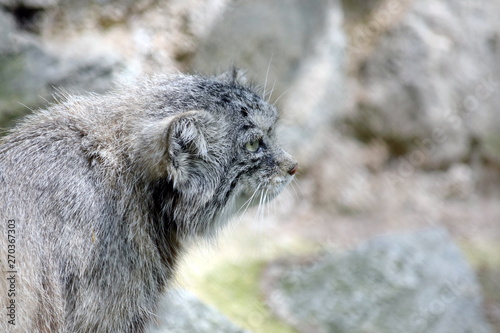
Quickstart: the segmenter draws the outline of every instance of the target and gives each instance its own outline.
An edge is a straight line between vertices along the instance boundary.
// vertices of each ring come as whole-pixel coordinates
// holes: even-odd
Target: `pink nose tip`
[[[288,172],[290,175],[294,175],[297,171],[298,167],[298,163],[295,163],[292,168],[288,170]]]

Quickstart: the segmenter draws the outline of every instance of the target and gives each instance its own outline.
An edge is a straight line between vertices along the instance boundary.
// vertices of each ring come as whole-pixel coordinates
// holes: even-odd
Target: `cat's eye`
[[[258,140],[251,141],[246,144],[246,149],[251,152],[255,152],[259,150],[260,146],[260,139],[256,139]]]

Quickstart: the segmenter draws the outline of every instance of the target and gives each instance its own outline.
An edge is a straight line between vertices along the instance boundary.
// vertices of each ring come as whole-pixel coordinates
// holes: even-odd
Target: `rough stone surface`
[[[105,51],[101,48],[90,47],[81,41],[59,43],[47,42],[40,37],[24,30],[17,24],[13,13],[0,9],[0,126],[4,126],[12,119],[28,112],[32,109],[47,103],[60,88],[73,93],[102,92],[110,88],[121,65],[119,55],[109,50]]]
[[[171,290],[160,305],[159,318],[157,324],[152,326],[148,329],[148,333],[211,333],[215,332],[226,333],[244,333],[245,331],[237,327],[221,314],[214,309],[204,304],[188,291],[182,290]]]
[[[269,299],[271,306],[279,315],[293,324],[302,332],[359,332],[456,333],[487,333],[492,332],[482,313],[481,306],[481,297],[475,276],[464,259],[460,252],[444,229],[430,229],[422,231],[398,235],[376,237],[352,251],[342,256],[327,255],[308,266],[297,266],[287,270],[283,267],[271,274],[276,274],[273,291]]]
[[[473,141],[478,140],[484,153],[490,156],[498,155],[500,123],[497,116],[499,98],[500,69],[498,65],[500,28],[496,16],[500,9],[499,3],[490,1],[444,1],[425,0],[411,2],[402,17],[388,16],[390,23],[398,20],[377,42],[374,50],[361,65],[359,72],[359,90],[357,94],[357,111],[354,123],[361,137],[381,137],[388,141],[396,153],[408,153],[416,151],[426,155],[426,165],[433,167],[445,166],[468,157]],[[372,24],[377,27],[375,20]]]
[[[43,8],[55,6],[60,1],[58,0],[0,0],[0,5],[1,5],[12,8],[15,7],[36,8]]]

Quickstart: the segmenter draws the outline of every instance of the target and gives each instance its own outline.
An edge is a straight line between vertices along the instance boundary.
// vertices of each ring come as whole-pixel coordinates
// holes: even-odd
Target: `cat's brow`
[[[242,130],[245,131],[255,128],[256,128],[256,125],[252,123],[248,123],[250,124],[246,124],[242,126]]]

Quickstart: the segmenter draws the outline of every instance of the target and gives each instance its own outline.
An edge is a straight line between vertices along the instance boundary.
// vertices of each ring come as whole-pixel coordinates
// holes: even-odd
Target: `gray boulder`
[[[148,333],[210,333],[214,332],[227,333],[244,333],[244,331],[233,324],[219,312],[212,308],[204,304],[191,293],[184,290],[172,290],[163,299],[158,312],[159,317],[157,323],[148,328]]]
[[[410,2],[407,9],[400,16],[390,15],[383,21],[371,20],[365,29],[365,39],[375,38],[369,29],[380,29],[381,25],[389,27],[376,42],[373,50],[360,65],[356,113],[353,119],[354,126],[361,137],[383,137],[396,154],[413,153],[410,158],[422,160],[419,164],[436,168],[468,158],[477,141],[483,153],[493,159],[500,154],[500,122],[498,118],[500,71],[498,60],[500,53],[500,26],[497,16],[500,10],[499,2],[492,1],[418,0]]]
[[[2,5],[8,7],[14,7],[35,8],[43,8],[52,7],[58,4],[59,0],[0,0],[0,5]]]
[[[312,264],[305,266],[275,268],[269,303],[279,315],[293,324],[302,332],[366,333],[370,332],[399,333],[465,333],[469,332],[482,333],[492,332],[482,313],[479,287],[474,274],[444,229],[431,229],[423,231],[391,236],[380,236],[341,256],[326,255]]]
[[[34,33],[25,30],[19,23],[14,12],[4,10],[0,9],[0,127],[5,127],[13,119],[29,112],[31,108],[35,108],[46,105],[48,101],[52,100],[53,95],[60,89],[74,93],[102,92],[112,87],[117,74],[121,69],[122,65],[118,54],[100,47],[99,42],[86,44],[80,41],[65,40],[62,44],[49,41]],[[44,15],[43,10],[40,15]]]

